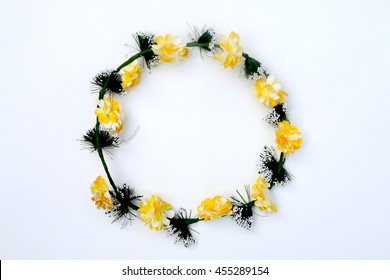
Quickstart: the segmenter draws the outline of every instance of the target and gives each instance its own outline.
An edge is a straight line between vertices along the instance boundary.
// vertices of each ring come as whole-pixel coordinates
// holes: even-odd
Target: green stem
[[[207,48],[208,50],[209,46],[209,43],[202,43],[194,42],[190,42],[186,44],[186,47],[194,47]],[[218,44],[214,44],[214,48],[220,48],[220,45]]]
[[[283,152],[281,152],[278,166],[277,173],[278,175],[281,171],[284,163],[285,156]]]
[[[255,203],[255,200],[251,201],[245,204],[245,206],[249,207],[253,207]]]
[[[203,221],[203,219],[196,218],[192,218],[190,219],[186,219],[184,220],[187,225],[193,224],[199,222],[199,221]]]
[[[144,51],[139,52],[131,57],[120,65],[116,70],[118,72],[124,67],[131,63],[138,58],[146,54],[153,52],[152,49],[145,49],[147,50],[142,50]]]
[[[285,156],[283,152],[281,152],[280,157],[278,164],[277,175],[280,173],[283,167],[283,165],[285,160]],[[271,190],[275,184],[275,182],[273,181],[271,181],[269,189]]]
[[[209,43],[200,43],[194,42],[190,42],[186,44],[186,47],[198,47],[202,48],[204,47],[208,48],[209,47]]]
[[[130,203],[130,208],[136,211],[138,211],[139,208],[140,207],[132,203]]]
[[[107,176],[110,183],[113,188],[114,192],[118,195],[119,194],[116,186],[112,178],[108,169],[108,167],[105,161],[103,152],[100,144],[99,131],[100,124],[99,123],[97,118],[95,128],[96,132],[97,130],[96,137],[96,141],[97,151],[102,164]]]

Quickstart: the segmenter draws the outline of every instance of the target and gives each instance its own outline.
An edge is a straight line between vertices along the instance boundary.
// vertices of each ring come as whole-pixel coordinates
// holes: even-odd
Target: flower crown
[[[124,225],[134,218],[138,217],[153,230],[158,231],[164,229],[171,235],[176,235],[175,243],[180,242],[187,247],[195,242],[190,225],[203,221],[229,216],[239,225],[247,229],[252,227],[254,211],[259,211],[266,214],[277,212],[277,208],[271,194],[271,189],[276,185],[283,185],[291,180],[291,174],[283,167],[287,156],[299,149],[302,141],[301,135],[296,126],[291,123],[287,115],[285,104],[285,100],[288,94],[282,89],[281,85],[258,60],[243,52],[238,34],[231,32],[218,43],[213,29],[207,28],[200,30],[195,28],[194,33],[188,43],[183,43],[178,39],[169,34],[155,37],[153,34],[138,32],[134,36],[139,51],[114,70],[102,71],[93,78],[92,83],[98,93],[98,104],[95,110],[96,122],[94,128],[88,130],[81,140],[85,146],[98,154],[106,174],[109,184],[102,176],[98,176],[91,184],[92,200],[98,209],[102,209],[116,221],[122,220]],[[140,82],[141,74],[141,63],[150,70],[162,63],[178,62],[187,59],[191,48],[198,48],[202,53],[214,58],[222,63],[223,68],[233,68],[242,63],[244,76],[253,83],[258,100],[272,108],[264,120],[275,128],[276,148],[265,146],[261,154],[257,180],[252,186],[246,185],[244,195],[237,191],[238,196],[225,197],[218,195],[212,198],[208,198],[201,202],[197,208],[197,215],[192,215],[191,211],[180,209],[174,211],[172,205],[166,202],[156,194],[144,199],[136,193],[135,189],[126,185],[116,185],[110,173],[103,152],[110,153],[111,149],[119,147],[122,142],[119,134],[124,124],[124,114],[119,103],[114,99],[115,94],[124,95],[131,91]]]

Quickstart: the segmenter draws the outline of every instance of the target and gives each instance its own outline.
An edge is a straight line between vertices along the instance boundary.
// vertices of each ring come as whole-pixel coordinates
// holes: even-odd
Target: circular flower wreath
[[[93,151],[97,151],[111,187],[111,190],[103,176],[98,176],[91,186],[92,200],[98,208],[103,210],[117,221],[122,220],[124,225],[134,217],[138,217],[153,230],[167,230],[169,234],[177,236],[175,242],[182,242],[186,247],[195,243],[190,225],[202,221],[206,221],[230,215],[237,224],[247,229],[251,229],[255,209],[266,215],[278,211],[270,191],[275,185],[285,185],[292,177],[284,167],[286,156],[299,149],[302,140],[301,135],[296,126],[292,124],[287,117],[285,103],[286,93],[274,76],[270,75],[260,62],[244,52],[239,42],[239,35],[233,32],[226,36],[218,43],[213,29],[207,28],[200,30],[195,28],[190,42],[184,44],[178,39],[169,34],[156,37],[152,34],[140,32],[133,36],[138,46],[138,52],[127,60],[116,69],[101,72],[94,77],[92,83],[98,93],[98,102],[95,114],[97,118],[95,127],[87,131],[80,141]],[[187,58],[191,48],[198,48],[203,53],[214,58],[222,63],[223,68],[234,68],[243,61],[243,72],[245,77],[254,82],[254,87],[258,100],[272,108],[264,119],[276,129],[276,148],[266,146],[260,155],[259,176],[253,186],[245,185],[245,196],[237,191],[238,196],[225,197],[218,195],[212,198],[207,198],[198,205],[196,217],[182,208],[175,212],[171,205],[155,194],[142,200],[142,196],[137,194],[135,189],[125,184],[121,186],[114,183],[105,160],[103,151],[109,154],[111,149],[119,147],[122,142],[118,134],[123,128],[124,115],[119,104],[114,98],[114,94],[124,95],[139,83],[141,75],[140,59],[149,70],[163,63],[178,62]]]

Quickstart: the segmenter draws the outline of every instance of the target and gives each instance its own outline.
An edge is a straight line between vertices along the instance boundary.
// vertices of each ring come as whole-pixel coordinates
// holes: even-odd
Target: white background
[[[0,259],[390,259],[390,190],[388,181],[389,135],[389,51],[390,1],[380,1],[99,1],[3,1],[0,13],[0,74],[2,118],[0,172]],[[89,187],[96,176],[105,174],[96,154],[81,149],[78,140],[87,129],[93,126],[96,95],[90,94],[90,80],[98,70],[116,67],[134,52],[132,34],[141,30],[159,34],[172,33],[187,41],[188,25],[209,25],[222,35],[233,30],[240,34],[244,50],[264,63],[278,78],[289,95],[287,101],[290,117],[303,133],[302,148],[286,160],[286,166],[295,178],[288,186],[272,189],[280,212],[270,217],[256,217],[253,231],[246,231],[227,218],[194,225],[197,244],[189,249],[173,244],[174,239],[163,232],[154,232],[137,220],[121,230],[121,223],[115,224],[91,203]],[[119,99],[127,116],[123,136],[128,139],[139,125],[138,135],[114,152],[108,164],[117,183],[127,183],[146,196],[156,193],[175,206],[194,210],[204,198],[220,194],[228,196],[256,180],[258,156],[264,145],[273,145],[274,132],[262,119],[268,110],[256,100],[252,83],[243,78],[239,68],[223,70],[218,62],[206,57],[202,61],[197,50],[193,50],[188,60],[178,65],[164,64],[150,74],[145,70],[140,84],[127,96]]]

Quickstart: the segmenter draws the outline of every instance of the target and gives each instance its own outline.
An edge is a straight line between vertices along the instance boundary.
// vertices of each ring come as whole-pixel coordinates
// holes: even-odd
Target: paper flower
[[[239,35],[233,32],[232,32],[228,35],[230,36],[225,36],[224,39],[220,44],[220,49],[221,47],[222,51],[223,52],[214,54],[215,59],[223,63],[223,67],[225,68],[229,67],[233,68],[241,62],[243,50],[239,43]]]
[[[141,202],[138,211],[140,213],[140,217],[142,221],[149,225],[151,229],[158,231],[158,230],[162,230],[164,226],[169,224],[169,218],[174,218],[174,212],[175,211],[171,210],[172,206],[164,201],[159,197],[155,194]]]
[[[208,220],[220,217],[231,213],[232,205],[228,199],[224,197],[220,196],[216,196],[213,198],[208,198],[201,203],[202,204],[197,207],[199,218],[201,219]]]
[[[278,123],[278,128],[276,131],[276,139],[277,149],[286,154],[292,153],[300,148],[300,145],[302,141],[301,134],[295,125],[291,125],[288,121],[283,121]]]
[[[91,191],[93,196],[92,196],[91,200],[94,202],[98,209],[101,209],[111,211],[113,207],[113,204],[110,195],[108,191],[107,183],[106,183],[105,179],[100,176],[98,176],[95,181],[94,180],[90,188]]]
[[[188,48],[185,47],[185,44],[181,44],[180,40],[172,37],[172,35],[168,34],[164,36],[158,36],[156,39],[156,44],[152,45],[152,49],[155,54],[159,56],[159,62],[178,62],[183,59],[188,57]]]
[[[270,213],[277,212],[277,209],[275,204],[272,198],[271,192],[268,187],[268,184],[260,175],[257,180],[253,186],[252,187],[252,193],[251,195],[254,200],[255,198],[255,206],[259,208],[262,212]]]
[[[122,86],[124,90],[127,90],[137,85],[140,79],[141,73],[141,68],[138,62],[138,60],[133,61],[133,62],[121,69]]]
[[[284,91],[283,91],[281,86],[279,82],[276,80],[274,76],[268,76],[266,79],[262,78],[258,79],[255,84],[255,89],[257,93],[257,98],[266,105],[269,106],[273,106],[273,107],[285,101],[285,98],[288,94]]]
[[[105,97],[98,101],[99,108],[95,109],[95,114],[98,118],[100,125],[104,128],[110,130],[115,133],[119,133],[123,127],[123,123],[124,115],[121,110],[120,105],[111,97]]]

